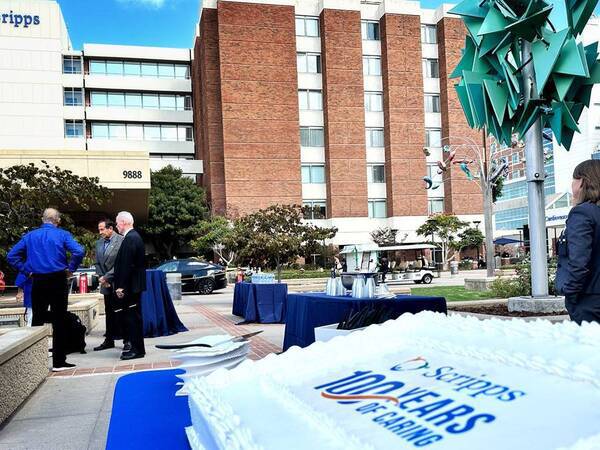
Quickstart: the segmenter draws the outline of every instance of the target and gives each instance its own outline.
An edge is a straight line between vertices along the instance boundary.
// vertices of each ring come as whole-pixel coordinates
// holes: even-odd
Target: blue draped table
[[[185,427],[190,426],[191,422],[187,396],[176,397],[175,393],[179,387],[175,385],[179,380],[174,374],[184,372],[180,369],[137,372],[120,377],[115,387],[112,410],[107,437],[106,450],[160,450],[164,449],[177,450],[190,450],[185,431]],[[209,434],[203,436],[205,447],[210,450],[216,449],[210,442],[211,438]]]
[[[283,347],[284,351],[293,346],[305,347],[315,342],[314,328],[341,322],[352,309],[356,310],[372,305],[383,305],[390,308],[391,314],[396,317],[406,312],[417,313],[426,310],[447,313],[446,300],[442,297],[425,297],[406,295],[400,295],[392,299],[355,299],[349,296],[343,297],[328,296],[323,293],[288,294],[286,322]]]
[[[241,282],[235,284],[232,310],[232,314],[244,318],[244,322],[273,323],[283,323],[286,315],[287,291],[287,284],[283,283],[265,284],[256,284]]]
[[[188,331],[178,317],[166,283],[166,275],[163,271],[157,270],[146,270],[147,288],[142,294],[141,300],[142,304],[143,328],[145,337],[154,337],[171,335],[180,332]]]

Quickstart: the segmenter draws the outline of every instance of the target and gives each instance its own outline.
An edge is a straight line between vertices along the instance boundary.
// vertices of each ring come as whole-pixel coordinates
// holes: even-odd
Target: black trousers
[[[32,326],[40,326],[48,323],[52,323],[52,344],[53,366],[57,366],[66,362],[66,357],[65,350],[67,338],[65,320],[68,304],[68,288],[66,272],[62,271],[46,274],[34,274],[32,286]]]
[[[118,318],[117,313],[114,311],[117,307],[113,294],[104,295],[105,311],[106,332],[105,334],[106,340],[113,341],[122,335],[121,328]]]
[[[571,320],[580,325],[583,321],[600,323],[600,294],[580,294],[576,295],[565,295],[565,304],[566,308],[569,313]]]
[[[115,304],[120,320],[119,320],[123,334],[123,339],[130,342],[131,346],[133,352],[145,354],[142,316],[141,307],[141,293],[131,293],[120,299],[115,296]]]

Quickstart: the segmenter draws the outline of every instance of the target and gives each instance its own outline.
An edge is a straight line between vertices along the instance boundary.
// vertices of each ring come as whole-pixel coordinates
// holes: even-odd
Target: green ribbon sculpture
[[[569,150],[575,131],[580,132],[577,124],[585,106],[589,106],[593,85],[600,82],[600,67],[597,42],[585,47],[575,39],[582,32],[594,10],[598,0],[557,0],[552,3],[541,0],[464,0],[449,12],[461,16],[468,31],[462,58],[450,77],[461,79],[455,87],[469,126],[480,129],[484,126],[499,142],[509,145],[514,131],[522,138],[539,117],[543,126],[551,128],[559,144]],[[529,63],[534,64],[535,84],[524,79],[523,69]],[[522,40],[531,42],[531,54],[522,51]],[[538,91],[525,96],[525,89],[532,89],[535,85]]]

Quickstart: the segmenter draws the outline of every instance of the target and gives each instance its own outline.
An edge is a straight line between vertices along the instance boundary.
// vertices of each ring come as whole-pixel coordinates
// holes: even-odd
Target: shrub
[[[499,278],[492,283],[491,290],[494,295],[499,298],[504,298],[520,296],[531,296],[531,265],[529,259],[515,266],[516,273],[516,277],[511,279]],[[556,275],[556,260],[552,259],[548,265],[548,287],[550,295],[557,295],[554,283]]]

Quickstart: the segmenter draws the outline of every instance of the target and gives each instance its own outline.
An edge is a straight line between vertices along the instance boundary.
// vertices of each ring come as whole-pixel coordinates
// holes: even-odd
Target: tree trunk
[[[484,211],[485,233],[485,243],[486,259],[487,277],[493,277],[495,273],[495,260],[494,255],[493,232],[493,222],[492,224],[493,206],[492,190],[491,186],[487,186],[483,191],[484,197]]]

